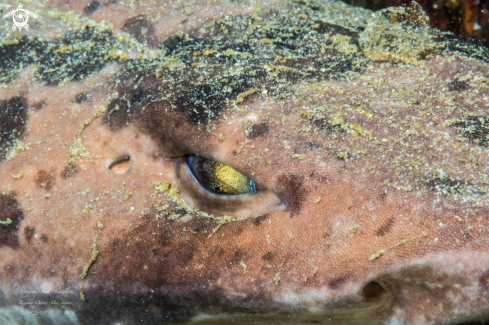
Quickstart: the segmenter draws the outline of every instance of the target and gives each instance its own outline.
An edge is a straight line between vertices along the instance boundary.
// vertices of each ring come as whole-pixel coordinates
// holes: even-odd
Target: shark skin
[[[0,324],[419,324],[457,324],[489,318],[489,180],[487,175],[489,132],[489,51],[478,43],[430,28],[426,17],[416,2],[410,7],[390,8],[374,13],[335,1],[267,1],[258,5],[250,1],[128,2],[51,1],[22,4],[39,17],[23,34],[11,32],[11,21],[1,21],[0,75]],[[202,187],[189,167],[189,155],[200,156],[232,167],[256,183],[258,192],[238,195],[217,194]],[[1,4],[4,13],[16,4]]]

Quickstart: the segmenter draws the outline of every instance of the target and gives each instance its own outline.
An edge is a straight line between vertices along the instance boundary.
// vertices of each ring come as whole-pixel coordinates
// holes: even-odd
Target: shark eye
[[[206,189],[212,193],[226,195],[238,195],[249,194],[257,192],[257,189],[254,181],[231,167],[221,163],[202,157],[194,155],[190,155],[188,158],[188,163],[191,172],[197,181]]]

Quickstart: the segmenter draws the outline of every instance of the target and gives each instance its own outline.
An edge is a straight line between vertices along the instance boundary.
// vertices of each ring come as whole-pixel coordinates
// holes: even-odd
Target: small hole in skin
[[[130,169],[132,165],[132,159],[129,155],[125,155],[116,159],[112,162],[110,164],[108,168],[110,171],[116,174],[123,174],[127,173]]]
[[[369,302],[375,301],[382,297],[386,292],[386,291],[379,283],[375,281],[372,281],[367,284],[364,286],[362,294],[366,301]]]

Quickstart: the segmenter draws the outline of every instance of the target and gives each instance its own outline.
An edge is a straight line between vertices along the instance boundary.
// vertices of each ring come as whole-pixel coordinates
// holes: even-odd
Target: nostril
[[[362,294],[362,295],[365,299],[367,302],[371,302],[377,300],[383,296],[386,292],[386,291],[379,283],[375,281],[370,281],[372,282],[367,283],[363,289]]]
[[[131,156],[127,155],[124,155],[114,160],[108,165],[108,169],[112,172],[116,174],[123,174],[127,173],[130,169],[132,165],[132,160]]]

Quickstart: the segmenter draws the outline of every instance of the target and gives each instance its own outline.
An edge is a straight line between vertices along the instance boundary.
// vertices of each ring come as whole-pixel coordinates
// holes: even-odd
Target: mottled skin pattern
[[[409,8],[376,15],[338,3],[278,3],[218,2],[129,4],[53,0],[42,4],[24,4],[41,17],[30,28],[38,43],[11,35],[2,37],[0,105],[0,221],[12,221],[0,226],[0,324],[126,324],[220,323],[257,324],[456,324],[489,317],[489,224],[487,126],[489,115],[489,56],[486,49],[429,29],[421,12]],[[234,197],[221,197],[203,189],[191,176],[185,158],[192,153],[232,166],[261,185],[259,193]],[[274,14],[286,16],[280,23],[296,25],[285,34],[258,34],[276,23]],[[88,23],[87,36],[69,36],[83,42],[82,51],[72,51],[77,42],[55,43],[66,33],[77,32]],[[229,49],[251,59],[252,70],[239,66],[240,62],[218,60]],[[168,182],[188,205],[176,204],[155,182]],[[131,168],[122,174],[109,170],[113,162],[130,156]],[[80,299],[81,275],[94,251],[99,251],[84,280],[84,300]],[[68,305],[21,306],[20,301],[67,301]],[[238,219],[217,227],[220,221],[201,215],[201,211],[216,216],[232,215]],[[212,25],[222,17],[247,26],[243,31],[234,25]],[[2,22],[2,35],[10,34],[10,23]],[[45,316],[23,315],[28,311],[47,311]],[[54,7],[74,15],[53,14]],[[169,212],[182,215],[176,220],[169,220]],[[88,64],[84,51],[95,59]],[[158,207],[170,205],[162,215]],[[52,291],[69,291],[65,297]],[[379,52],[377,44],[388,46]],[[31,56],[17,57],[23,51]]]

